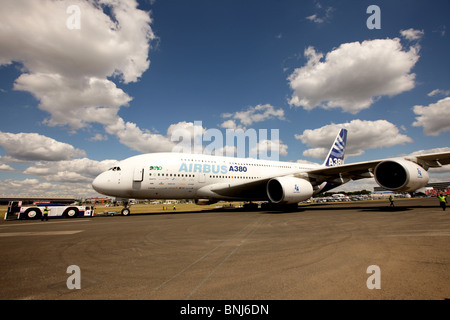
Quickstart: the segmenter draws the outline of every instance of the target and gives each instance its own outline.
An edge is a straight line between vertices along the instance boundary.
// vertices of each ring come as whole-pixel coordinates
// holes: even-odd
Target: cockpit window
[[[108,170],[117,171],[121,171],[121,168],[119,167],[113,167]]]

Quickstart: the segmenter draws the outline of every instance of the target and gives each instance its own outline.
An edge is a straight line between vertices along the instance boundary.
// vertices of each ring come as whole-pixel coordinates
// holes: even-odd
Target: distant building
[[[101,198],[87,198],[84,200],[88,203],[95,204],[105,204],[110,202],[111,200],[112,199],[108,197],[105,197]]]

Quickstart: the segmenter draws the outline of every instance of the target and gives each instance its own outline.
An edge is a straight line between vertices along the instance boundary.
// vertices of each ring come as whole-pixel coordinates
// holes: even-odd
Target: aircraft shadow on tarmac
[[[392,208],[389,203],[383,202],[372,202],[370,201],[357,203],[353,202],[339,203],[313,203],[304,205],[300,204],[298,207],[272,208],[239,208],[228,206],[199,210],[169,210],[153,212],[145,212],[133,213],[133,208],[131,208],[131,216],[139,216],[166,215],[195,214],[197,213],[210,214],[227,212],[232,213],[242,213],[273,214],[280,214],[316,212],[338,212],[342,211],[363,212],[370,212],[374,213],[379,212],[405,212],[417,209],[424,211],[428,209],[435,209],[440,207],[428,200],[424,202],[420,201],[410,202],[396,202]],[[115,212],[114,216],[120,216],[120,212]],[[108,216],[106,215],[100,214],[99,216]]]
[[[336,205],[318,204],[311,204],[304,206],[300,206],[296,209],[290,210],[272,210],[274,209],[268,210],[258,209],[254,210],[234,209],[234,211],[247,212],[249,211],[262,213],[265,214],[272,214],[295,213],[303,212],[326,211],[332,212],[335,211],[345,211],[368,212],[395,212],[410,211],[414,209],[436,209],[438,206],[430,205],[399,205],[391,207],[392,206],[386,205],[373,206],[367,205],[350,205],[340,204]],[[216,210],[210,210],[213,211],[218,211]]]
[[[400,205],[392,207],[388,205],[373,206],[367,205],[341,205],[310,204],[312,205],[300,206],[296,209],[285,210],[269,209],[252,209],[236,208],[232,207],[228,208],[216,208],[205,210],[183,211],[170,210],[159,212],[138,213],[132,214],[130,216],[174,215],[186,214],[207,213],[229,212],[233,212],[237,213],[242,212],[250,212],[264,214],[287,214],[307,212],[328,211],[326,212],[341,211],[372,212],[401,212],[410,211],[414,209],[436,209],[437,207],[433,205],[414,205],[404,206]],[[115,216],[120,216],[120,213]]]

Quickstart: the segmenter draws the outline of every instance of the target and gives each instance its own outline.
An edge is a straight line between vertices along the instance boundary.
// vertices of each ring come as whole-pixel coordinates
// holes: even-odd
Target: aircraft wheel
[[[122,208],[121,214],[124,216],[129,216],[131,212],[130,211],[128,208],[124,208],[123,210]]]

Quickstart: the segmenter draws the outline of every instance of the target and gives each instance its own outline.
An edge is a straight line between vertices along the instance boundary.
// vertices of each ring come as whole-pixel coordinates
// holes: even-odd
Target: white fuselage
[[[93,182],[93,187],[97,192],[107,195],[124,198],[151,199],[189,199],[212,198],[208,186],[234,186],[277,176],[287,176],[322,167],[318,165],[253,159],[215,156],[195,154],[171,153],[155,153],[135,156],[119,162],[114,168],[100,174]],[[231,197],[213,195],[216,200],[234,200]]]

